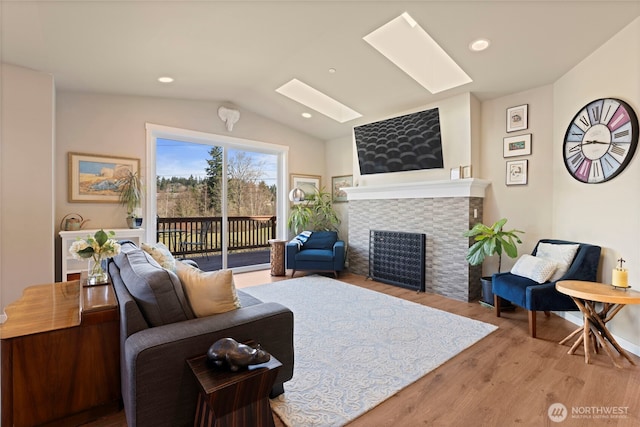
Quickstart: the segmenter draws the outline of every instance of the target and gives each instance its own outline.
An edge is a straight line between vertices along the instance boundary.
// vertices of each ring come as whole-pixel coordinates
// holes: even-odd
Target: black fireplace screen
[[[421,291],[425,290],[425,250],[426,234],[416,233],[370,230],[369,253],[369,278],[386,283]]]

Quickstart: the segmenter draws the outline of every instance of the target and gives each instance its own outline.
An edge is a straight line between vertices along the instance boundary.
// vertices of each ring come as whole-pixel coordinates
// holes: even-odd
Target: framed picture
[[[511,161],[506,161],[506,185],[527,185],[528,167],[528,160],[515,160]]]
[[[466,179],[467,178],[471,178],[472,176],[472,170],[471,165],[467,165],[462,167],[462,178]]]
[[[68,202],[116,203],[120,202],[117,182],[120,178],[126,175],[128,171],[139,172],[139,159],[112,156],[69,152],[68,157]]]
[[[507,109],[507,121],[506,132],[512,132],[527,129],[528,125],[528,104],[512,107]]]
[[[450,168],[450,179],[453,180],[457,180],[461,178],[461,176],[462,168],[460,167]]]
[[[336,176],[332,177],[332,203],[347,202],[347,196],[346,192],[342,189],[345,187],[351,187],[353,184],[353,178],[352,174],[347,176]]]
[[[511,137],[505,137],[503,140],[503,158],[518,156],[529,155],[531,154],[531,142],[532,134],[525,134]]]
[[[290,174],[291,182],[291,189],[299,188],[307,195],[311,195],[320,190],[321,188],[321,177],[316,175]],[[299,202],[293,202],[296,203],[301,203]]]

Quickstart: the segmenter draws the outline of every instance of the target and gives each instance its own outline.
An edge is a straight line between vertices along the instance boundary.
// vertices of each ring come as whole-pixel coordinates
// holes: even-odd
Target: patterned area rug
[[[495,330],[495,326],[320,276],[308,276],[241,289],[263,301],[278,302],[290,308],[294,314],[294,335],[295,363],[293,379],[285,383],[285,393],[271,401],[272,408],[288,427],[341,426],[371,409]]]

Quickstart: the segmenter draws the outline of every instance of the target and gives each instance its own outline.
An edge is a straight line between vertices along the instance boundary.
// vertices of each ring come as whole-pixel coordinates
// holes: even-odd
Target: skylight
[[[327,116],[340,123],[343,123],[361,117],[362,115],[341,103],[323,93],[300,81],[294,78],[277,89],[275,91],[293,100],[302,104]]]
[[[432,93],[437,93],[472,82],[472,80],[436,42],[406,11],[401,15],[367,35],[363,39],[411,77]]]

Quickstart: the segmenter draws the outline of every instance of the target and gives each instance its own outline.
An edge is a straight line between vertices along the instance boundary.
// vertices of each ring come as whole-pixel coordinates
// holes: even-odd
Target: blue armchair
[[[345,245],[344,241],[338,239],[337,232],[333,231],[315,231],[302,243],[294,240],[286,244],[286,269],[292,269],[292,278],[297,270],[318,271],[332,271],[335,277],[338,278],[338,272],[343,270],[345,259]]]
[[[536,337],[536,311],[544,311],[546,316],[550,316],[550,311],[578,311],[577,307],[570,297],[557,291],[554,284],[560,280],[573,280],[596,281],[597,272],[600,258],[601,248],[593,245],[561,240],[543,239],[538,242],[532,253],[535,257],[540,243],[547,243],[558,245],[579,244],[578,249],[574,258],[565,274],[555,280],[540,284],[526,277],[515,275],[509,272],[494,274],[492,280],[492,288],[494,295],[494,305],[497,318],[501,316],[500,307],[500,297],[528,310],[529,330],[531,337]]]

